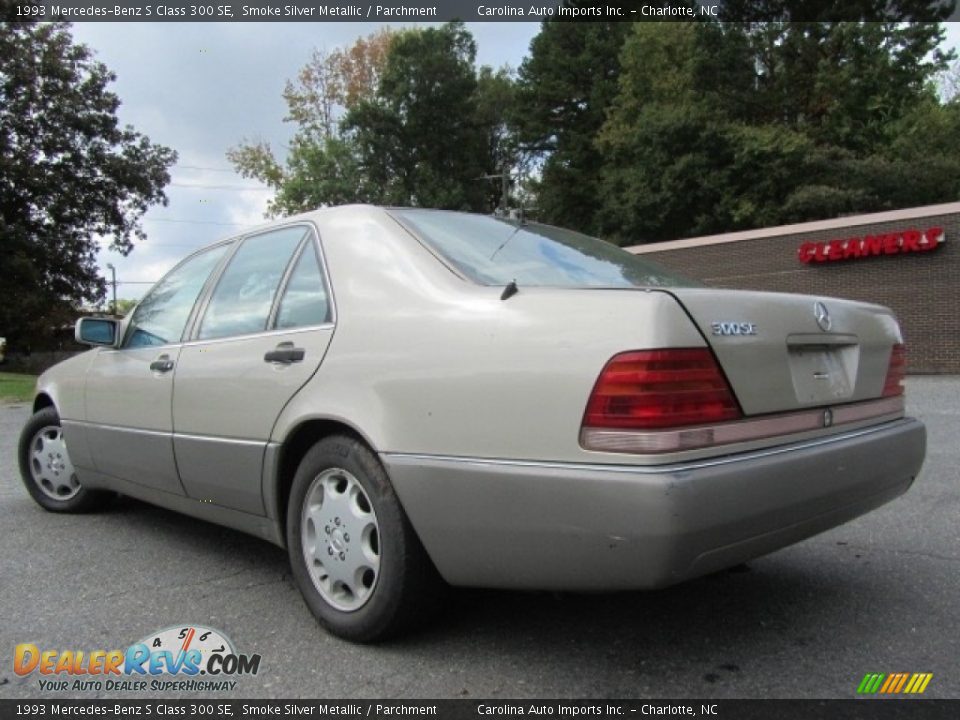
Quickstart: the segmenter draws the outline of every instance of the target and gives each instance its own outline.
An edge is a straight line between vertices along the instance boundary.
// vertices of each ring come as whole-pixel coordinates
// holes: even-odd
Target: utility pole
[[[504,161],[501,167],[501,174],[502,192],[500,201],[501,211],[504,218],[508,217],[508,204],[509,182],[509,173],[506,161]]]
[[[508,163],[505,159],[501,166],[501,172],[498,174],[482,175],[478,179],[484,180],[491,179],[501,179],[501,196],[499,204],[499,211],[502,217],[507,218],[509,213],[508,202],[510,175]]]
[[[111,315],[117,316],[117,290],[116,273],[115,268],[112,263],[107,263],[106,267],[111,271],[112,300]]]

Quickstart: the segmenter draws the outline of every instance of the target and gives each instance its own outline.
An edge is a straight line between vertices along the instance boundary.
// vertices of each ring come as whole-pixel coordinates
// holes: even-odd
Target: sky
[[[281,94],[285,83],[309,60],[313,50],[347,46],[383,25],[376,23],[82,23],[73,25],[74,39],[89,46],[118,77],[111,89],[121,98],[120,121],[147,135],[154,142],[173,148],[180,156],[166,191],[170,204],[151,208],[143,218],[148,240],[139,243],[127,258],[103,248],[98,258],[105,278],[110,279],[107,262],[115,266],[119,298],[137,299],[174,264],[191,251],[264,222],[270,191],[257,181],[242,178],[233,171],[224,153],[243,140],[266,140],[280,157],[295,128],[283,120],[287,110]],[[540,27],[538,22],[467,23],[478,45],[478,64],[518,67]],[[947,23],[946,48],[960,47],[960,23]]]
[[[118,118],[152,140],[176,150],[180,158],[171,171],[167,206],[155,206],[145,214],[143,225],[148,237],[126,257],[103,248],[98,259],[105,278],[110,279],[107,262],[115,266],[118,298],[138,299],[175,263],[193,250],[262,223],[271,192],[260,183],[235,174],[225,156],[227,149],[245,140],[264,139],[280,157],[296,126],[283,121],[287,109],[281,94],[285,83],[307,62],[315,48],[330,50],[347,45],[383,26],[377,23],[75,23],[71,31],[76,41],[87,44],[118,78],[111,88],[122,100]],[[519,66],[540,23],[468,23],[478,46],[478,65]]]

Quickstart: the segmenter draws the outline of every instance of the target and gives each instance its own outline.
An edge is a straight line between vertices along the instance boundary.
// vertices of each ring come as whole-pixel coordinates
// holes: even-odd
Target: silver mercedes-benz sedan
[[[88,512],[117,492],[253,534],[287,548],[294,577],[319,622],[341,637],[366,642],[389,635],[428,615],[445,585],[598,591],[660,587],[740,563],[826,530],[890,501],[910,487],[925,457],[925,426],[904,414],[905,360],[900,328],[890,311],[880,306],[827,298],[701,288],[600,240],[551,226],[454,212],[350,206],[308,213],[210,246],[186,258],[155,286],[124,321],[83,317],[76,337],[95,348],[43,373],[18,452],[23,479],[34,500],[52,512]]]

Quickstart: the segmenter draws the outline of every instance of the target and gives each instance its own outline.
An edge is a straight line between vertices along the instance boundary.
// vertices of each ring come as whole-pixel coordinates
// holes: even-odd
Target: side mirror
[[[95,346],[115,347],[119,336],[119,321],[107,318],[83,317],[78,320],[75,327],[75,338],[78,343]]]

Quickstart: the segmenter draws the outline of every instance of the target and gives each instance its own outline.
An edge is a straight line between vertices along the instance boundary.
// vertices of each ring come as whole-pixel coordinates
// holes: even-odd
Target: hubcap
[[[306,495],[301,518],[301,536],[304,558],[314,584],[324,600],[337,609],[346,612],[358,610],[369,600],[379,576],[380,558],[380,542],[378,522],[372,505],[364,489],[352,474],[342,468],[331,468],[323,472],[314,479]]]
[[[61,427],[57,426],[47,426],[36,433],[31,440],[30,449],[30,467],[33,481],[44,494],[53,499],[63,501],[73,498],[81,488],[68,454]]]

